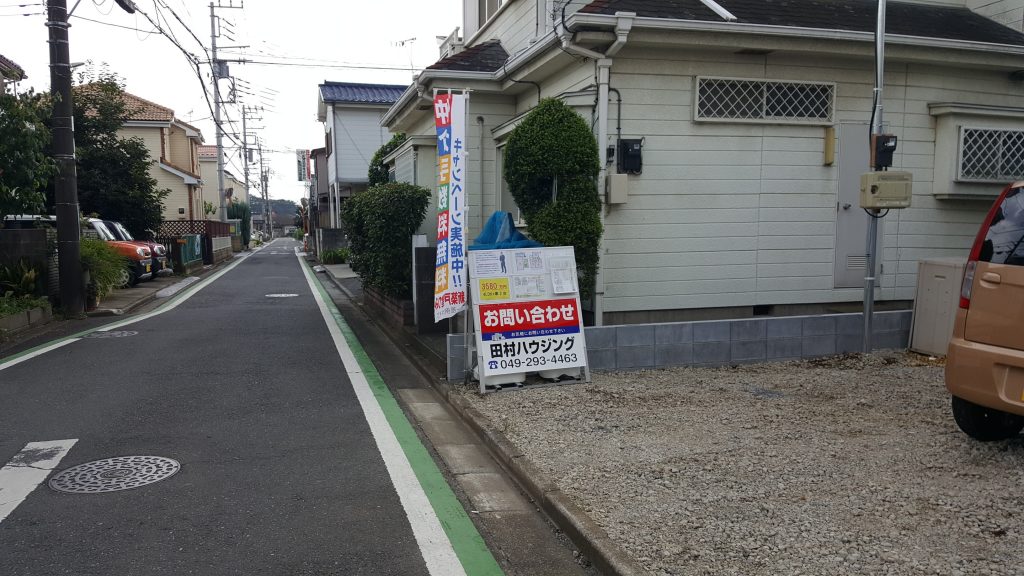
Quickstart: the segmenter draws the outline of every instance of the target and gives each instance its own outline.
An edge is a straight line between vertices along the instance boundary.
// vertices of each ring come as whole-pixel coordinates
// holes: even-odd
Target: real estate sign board
[[[552,371],[585,367],[587,359],[573,247],[553,247],[470,251],[469,262],[480,377],[527,372]]]

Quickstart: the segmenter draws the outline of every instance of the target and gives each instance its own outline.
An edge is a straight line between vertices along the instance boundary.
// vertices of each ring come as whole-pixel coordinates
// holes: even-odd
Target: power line
[[[75,14],[70,17],[90,22],[107,26],[136,31],[137,32],[153,34],[159,31],[157,30],[152,30],[148,31],[139,29],[135,27],[126,26],[93,19]]]

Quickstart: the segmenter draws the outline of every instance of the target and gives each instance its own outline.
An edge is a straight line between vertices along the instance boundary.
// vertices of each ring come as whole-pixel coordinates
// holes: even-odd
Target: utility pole
[[[224,174],[223,133],[221,122],[221,101],[219,81],[222,76],[221,63],[217,57],[217,20],[214,3],[209,3],[211,22],[211,44],[214,96],[214,115],[217,155],[217,166],[219,209],[218,213],[220,221],[226,221]]]
[[[242,105],[242,142],[243,146],[242,153],[242,157],[244,180],[247,196],[250,188],[249,175],[249,151],[247,143],[246,114],[246,106]]]
[[[49,29],[51,92],[53,96],[52,136],[54,156],[57,167],[55,183],[55,210],[57,219],[58,257],[61,305],[67,317],[80,317],[84,312],[84,301],[81,263],[80,258],[80,231],[74,132],[68,28],[68,14],[66,0],[47,0],[47,25]]]
[[[269,201],[268,184],[268,175],[264,166],[264,159],[262,147],[262,143],[258,141],[258,150],[260,166],[261,182],[261,189],[263,198],[264,216],[265,228],[269,238],[273,239],[273,224],[271,216],[271,210]]]
[[[218,18],[215,12],[215,8],[243,8],[242,4],[236,7],[231,0],[227,6],[221,5],[215,6],[214,2],[209,3],[211,23],[211,58],[214,94],[214,118],[216,134],[219,211],[219,217],[222,222],[227,220],[225,201],[224,170],[223,132],[221,121],[221,107],[222,103],[219,80],[230,77],[227,67],[227,62],[217,58]]]
[[[871,208],[868,212],[868,228],[866,240],[866,268],[864,292],[864,319],[863,352],[868,354],[872,350],[874,294],[876,268],[877,234],[880,210]],[[875,36],[875,67],[874,108],[872,112],[871,139],[871,147],[875,146],[875,136],[882,134],[883,118],[884,53],[885,43],[886,0],[877,0],[877,18]],[[875,171],[881,169],[876,165],[870,168]]]

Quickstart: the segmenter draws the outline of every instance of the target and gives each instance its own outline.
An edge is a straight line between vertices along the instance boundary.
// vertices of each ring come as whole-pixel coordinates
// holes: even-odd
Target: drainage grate
[[[113,338],[120,338],[133,336],[139,333],[136,331],[97,331],[84,336],[82,338],[94,338],[98,339]]]
[[[136,488],[166,479],[178,472],[180,464],[172,459],[155,456],[123,456],[90,462],[78,465],[61,472],[50,479],[49,486],[56,491],[81,494],[102,493]]]

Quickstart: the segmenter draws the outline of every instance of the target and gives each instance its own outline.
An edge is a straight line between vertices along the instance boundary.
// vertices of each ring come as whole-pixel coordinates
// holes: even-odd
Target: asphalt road
[[[301,270],[290,240],[279,240],[250,256],[172,310],[118,329],[123,337],[86,338],[0,370],[0,464],[8,463],[0,473],[0,575],[100,575],[121,574],[426,575],[425,555],[410,525],[410,515],[398,494],[318,306]],[[29,443],[68,440],[60,463],[35,467],[62,469],[99,459],[135,455],[165,456],[181,463],[180,471],[166,480],[133,489],[99,494],[65,494],[39,484],[4,517],[4,501],[18,490],[11,477],[34,468],[24,449]]]

